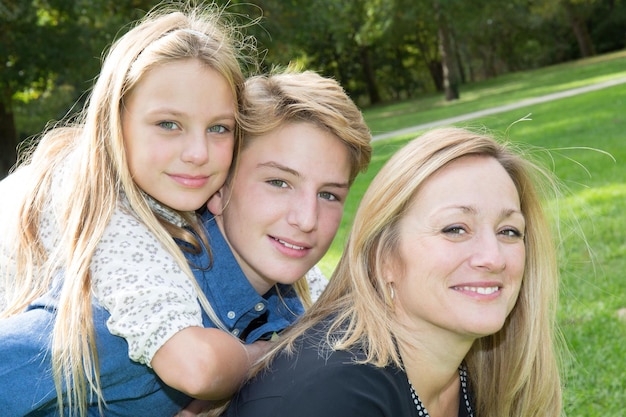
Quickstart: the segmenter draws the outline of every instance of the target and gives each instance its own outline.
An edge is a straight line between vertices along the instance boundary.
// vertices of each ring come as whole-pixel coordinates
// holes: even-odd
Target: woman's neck
[[[429,413],[430,417],[457,417],[458,411],[460,390],[459,367],[472,345],[472,341],[449,340],[445,341],[422,333],[420,337],[409,340],[398,340],[399,349],[407,375],[417,394]]]

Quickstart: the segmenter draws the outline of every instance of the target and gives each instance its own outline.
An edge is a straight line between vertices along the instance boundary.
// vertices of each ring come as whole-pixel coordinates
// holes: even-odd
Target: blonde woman
[[[551,230],[543,210],[538,178],[550,179],[541,169],[490,137],[459,128],[444,128],[430,131],[399,150],[379,172],[360,203],[345,251],[323,295],[289,331],[253,378],[235,396],[224,414],[229,417],[308,416],[406,416],[557,417],[561,410],[561,388],[554,334],[558,279],[558,272]]]
[[[240,142],[236,128],[239,96],[244,80],[240,64],[244,49],[252,46],[225,20],[224,11],[215,5],[158,7],[110,47],[86,107],[75,123],[47,131],[28,160],[0,184],[2,229],[0,233],[0,351],[0,410],[6,415],[131,415],[148,414],[173,415],[193,397],[221,398],[237,387],[253,358],[261,352],[258,346],[246,347],[236,338],[220,329],[203,327],[203,314],[223,328],[196,282],[184,255],[174,238],[187,243],[186,250],[196,252],[207,243],[195,212],[223,185]]]

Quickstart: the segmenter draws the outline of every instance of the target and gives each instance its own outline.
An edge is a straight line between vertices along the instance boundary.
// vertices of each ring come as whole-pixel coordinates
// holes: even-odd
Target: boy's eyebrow
[[[301,176],[299,172],[293,169],[273,161],[269,161],[267,162],[263,162],[258,164],[257,166],[260,167],[265,167],[278,169],[299,177]]]
[[[265,167],[277,169],[298,177],[302,177],[299,172],[291,168],[278,163],[273,161],[269,161],[267,162],[259,163],[256,167]],[[329,186],[339,188],[344,188],[348,189],[350,186],[347,180],[346,182],[337,183],[333,182],[324,184],[325,186]]]

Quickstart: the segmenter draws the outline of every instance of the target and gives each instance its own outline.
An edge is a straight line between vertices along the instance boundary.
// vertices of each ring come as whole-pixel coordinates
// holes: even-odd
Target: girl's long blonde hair
[[[559,350],[555,319],[558,291],[558,271],[552,230],[543,209],[543,198],[553,198],[556,184],[549,173],[503,144],[486,135],[459,128],[442,128],[433,130],[414,140],[396,153],[380,171],[370,185],[359,206],[347,245],[327,288],[317,301],[284,337],[280,344],[263,362],[256,371],[269,365],[274,355],[283,350],[292,351],[295,340],[313,325],[332,317],[326,340],[328,348],[344,350],[356,345],[363,346],[367,355],[366,362],[383,367],[391,363],[402,366],[395,341],[407,338],[405,331],[394,319],[391,296],[383,274],[384,260],[397,259],[398,237],[398,224],[423,182],[448,163],[465,155],[482,155],[495,158],[510,175],[519,193],[522,211],[526,220],[526,265],[519,297],[503,328],[495,334],[477,340],[465,358],[475,400],[475,414],[484,417],[559,417],[561,408],[561,386],[559,368]]]
[[[25,162],[30,172],[18,219],[2,219],[18,223],[14,250],[10,255],[12,264],[2,271],[6,282],[8,306],[0,316],[5,317],[20,313],[30,303],[50,290],[57,275],[62,276],[57,315],[52,334],[52,369],[56,386],[60,415],[67,406],[71,415],[87,415],[88,401],[97,400],[102,414],[103,402],[91,309],[92,298],[90,264],[95,249],[123,193],[135,214],[158,239],[197,286],[184,255],[174,241],[173,236],[199,246],[192,234],[160,218],[150,209],[142,192],[133,181],[127,163],[121,126],[121,111],[125,98],[148,71],[158,65],[181,59],[197,59],[221,74],[231,86],[234,98],[239,98],[245,80],[240,64],[253,52],[255,46],[251,39],[244,37],[232,21],[228,20],[224,9],[214,4],[164,3],[151,11],[129,31],[113,44],[104,60],[101,71],[83,111],[73,122],[49,130]],[[54,250],[46,251],[40,240],[41,212],[55,210],[56,227],[60,231]],[[199,300],[214,322],[220,323],[202,292],[198,291]],[[202,237],[194,213],[181,213]],[[236,137],[235,156],[240,142],[239,133]],[[49,191],[66,190],[59,196]]]

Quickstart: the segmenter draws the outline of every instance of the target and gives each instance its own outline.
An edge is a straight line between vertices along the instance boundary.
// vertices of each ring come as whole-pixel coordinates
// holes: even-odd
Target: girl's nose
[[[182,151],[181,158],[183,161],[197,165],[203,165],[209,160],[209,152],[208,141],[204,132],[194,133],[189,134],[187,138],[185,138],[184,147]]]

